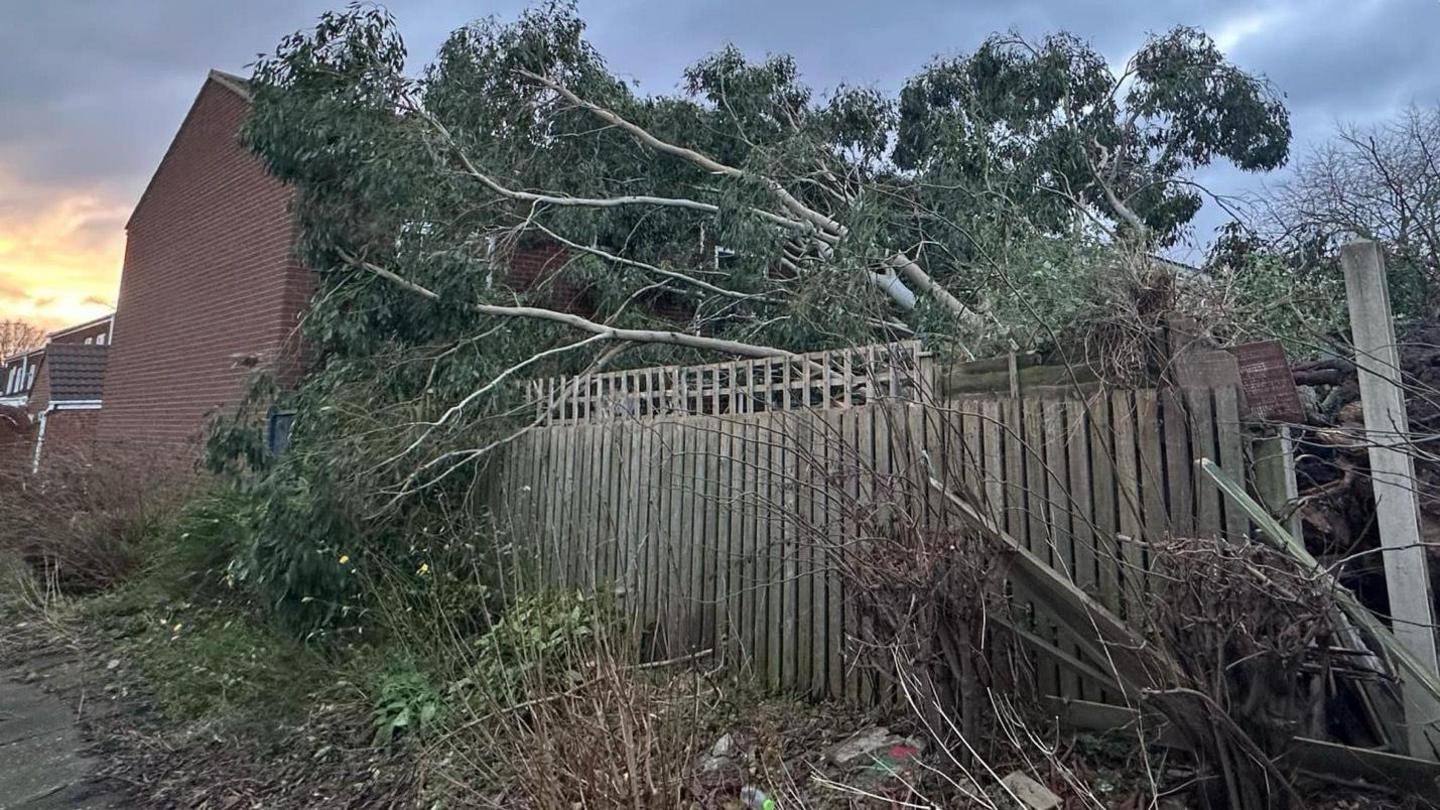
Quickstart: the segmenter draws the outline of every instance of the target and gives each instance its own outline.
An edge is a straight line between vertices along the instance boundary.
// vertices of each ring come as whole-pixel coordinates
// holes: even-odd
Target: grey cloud
[[[1112,59],[1121,59],[1149,33],[1188,23],[1216,32],[1247,15],[1271,15],[1280,21],[1238,41],[1232,55],[1243,67],[1267,73],[1288,96],[1301,145],[1324,137],[1334,121],[1371,119],[1412,101],[1433,103],[1440,92],[1440,51],[1429,42],[1440,28],[1440,4],[1430,0],[1211,2],[1120,0],[1041,1],[849,0],[581,0],[593,39],[617,72],[637,79],[647,91],[671,91],[685,65],[731,41],[754,54],[783,51],[795,54],[808,81],[822,89],[849,82],[894,90],[931,57],[965,52],[991,32],[1016,28],[1031,37],[1064,28],[1086,37]],[[322,9],[344,5],[341,0],[255,0],[245,3],[127,0],[106,3],[54,0],[8,3],[0,35],[0,176],[20,178],[22,188],[99,190],[126,205],[138,196],[210,66],[239,71],[261,51],[269,51],[283,34],[309,25]],[[517,0],[479,4],[451,0],[398,0],[387,4],[400,20],[418,68],[451,29],[485,13],[512,14],[524,4]],[[1212,177],[1228,193],[1254,187],[1255,177],[1221,170]],[[0,208],[32,203],[13,188],[0,188]],[[1213,209],[1198,230],[1205,236]],[[119,224],[95,222],[95,230]]]

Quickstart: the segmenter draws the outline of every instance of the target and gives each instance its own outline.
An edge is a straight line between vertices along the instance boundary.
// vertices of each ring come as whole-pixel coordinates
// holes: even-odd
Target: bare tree
[[[28,322],[12,319],[0,320],[0,358],[6,358],[42,346],[46,338],[46,333],[38,327]]]
[[[1342,125],[1332,140],[1316,148],[1298,164],[1292,178],[1281,186],[1269,205],[1270,223],[1276,237],[1311,251],[1327,254],[1352,235],[1383,242],[1396,257],[1411,262],[1433,280],[1440,279],[1440,158],[1440,107],[1410,107],[1393,120],[1373,126]]]

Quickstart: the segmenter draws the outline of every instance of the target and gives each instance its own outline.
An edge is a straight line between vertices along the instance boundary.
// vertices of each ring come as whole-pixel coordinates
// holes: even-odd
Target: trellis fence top
[[[859,406],[882,399],[924,401],[931,393],[929,356],[922,353],[919,341],[905,341],[769,358],[750,358],[693,366],[665,366],[532,380],[528,394],[537,404],[537,418],[548,424],[670,416],[746,414],[805,408],[829,408]]]

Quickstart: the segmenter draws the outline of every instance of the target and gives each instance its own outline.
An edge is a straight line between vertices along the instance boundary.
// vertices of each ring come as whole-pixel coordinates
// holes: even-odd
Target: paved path
[[[89,778],[97,763],[83,753],[85,746],[76,720],[76,707],[33,681],[33,671],[0,670],[0,810],[96,810],[122,807],[103,788],[90,782]]]

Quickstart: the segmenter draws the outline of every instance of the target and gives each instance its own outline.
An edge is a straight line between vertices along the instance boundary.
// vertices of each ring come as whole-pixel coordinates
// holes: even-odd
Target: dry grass
[[[149,536],[181,504],[193,485],[193,479],[155,456],[136,453],[101,454],[90,451],[70,450],[52,453],[36,474],[21,464],[0,467],[0,546],[0,550],[30,563],[52,586],[72,594],[108,588],[133,573],[141,561],[142,547]]]
[[[685,808],[706,793],[695,764],[713,742],[702,737],[718,707],[718,695],[696,687],[691,675],[661,677],[637,671],[608,656],[598,659],[587,681],[569,690],[543,693],[522,706],[478,714],[450,739],[461,771],[480,776],[479,783],[493,786],[493,792],[466,796],[465,804],[494,807],[559,808]],[[477,783],[471,780],[457,781],[451,786],[463,794]]]

